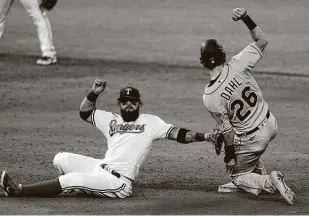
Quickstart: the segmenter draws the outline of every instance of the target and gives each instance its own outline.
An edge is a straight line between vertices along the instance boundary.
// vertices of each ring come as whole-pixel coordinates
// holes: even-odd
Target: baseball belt
[[[253,129],[248,132],[238,135],[239,136],[247,135],[245,136],[247,136],[257,131],[258,129],[259,131],[259,127],[257,125],[257,127]],[[269,109],[266,115],[267,120],[270,116],[270,111]]]
[[[123,177],[131,181],[132,183],[133,181],[133,180],[125,176],[124,176],[108,167],[107,164],[101,164],[101,167],[105,170],[109,172],[116,177],[119,178]]]

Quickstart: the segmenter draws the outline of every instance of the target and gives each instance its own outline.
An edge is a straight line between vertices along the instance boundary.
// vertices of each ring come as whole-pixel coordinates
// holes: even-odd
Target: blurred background
[[[308,24],[309,16],[309,5],[307,0],[274,0],[270,1],[262,0],[258,1],[252,0],[219,0],[213,1],[205,0],[132,0],[118,1],[108,0],[61,0],[52,11],[48,13],[52,26],[58,57],[109,59],[120,61],[157,62],[165,64],[194,66],[200,67],[198,58],[200,45],[207,38],[214,38],[221,41],[230,57],[243,49],[252,40],[245,25],[232,21],[231,16],[234,7],[245,7],[253,19],[262,29],[269,40],[269,44],[265,52],[264,59],[257,65],[256,70],[276,72],[309,74],[308,66],[309,52],[309,28]],[[16,0],[8,16],[7,23],[4,36],[0,42],[0,53],[7,53],[21,55],[39,55],[39,46],[35,27],[19,2]]]

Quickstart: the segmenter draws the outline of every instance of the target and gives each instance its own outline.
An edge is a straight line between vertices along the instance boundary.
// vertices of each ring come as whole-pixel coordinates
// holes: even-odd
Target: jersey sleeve
[[[239,68],[242,72],[245,69],[249,70],[249,71],[253,69],[256,64],[262,57],[263,56],[261,51],[260,50],[255,44],[256,43],[251,43],[238,54],[232,57],[232,58],[229,64],[232,66],[230,67]]]
[[[221,102],[219,99],[219,101],[215,99],[211,99],[211,96],[203,94],[203,101],[206,108],[212,116],[216,122],[217,124],[218,129],[224,133],[226,133],[232,130],[232,126],[230,122],[228,112],[226,108]]]
[[[92,113],[91,117],[91,121],[93,125],[97,128],[106,136],[108,135],[109,126],[109,122],[115,117],[113,113],[101,110],[99,110],[95,109]]]
[[[161,139],[165,139],[167,138],[169,133],[174,126],[165,122],[160,118],[156,116],[153,116],[153,119],[151,120],[152,130],[152,139],[154,140]]]

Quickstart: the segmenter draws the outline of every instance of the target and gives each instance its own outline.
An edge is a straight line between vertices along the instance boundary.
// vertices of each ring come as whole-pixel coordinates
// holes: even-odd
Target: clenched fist
[[[247,14],[246,10],[243,8],[236,8],[233,10],[233,14],[232,19],[235,21],[237,21],[244,18]]]
[[[107,84],[106,80],[103,80],[103,81],[99,79],[96,79],[93,85],[92,90],[93,92],[97,94],[101,94],[105,89]]]

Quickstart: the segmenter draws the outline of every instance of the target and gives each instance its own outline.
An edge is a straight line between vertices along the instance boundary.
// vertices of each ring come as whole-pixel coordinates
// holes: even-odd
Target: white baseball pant
[[[236,166],[236,173],[232,174],[233,179],[233,183],[239,188],[248,192],[258,195],[262,191],[273,193],[276,189],[273,185],[270,180],[270,176],[266,174],[264,166],[261,163],[260,158],[266,149],[268,145],[275,137],[277,133],[277,122],[274,116],[270,112],[269,118],[265,118],[263,122],[258,126],[259,128],[257,131],[249,135],[235,136],[234,144],[237,163]],[[259,174],[252,172],[256,169],[261,169],[261,173]]]
[[[55,48],[53,42],[51,26],[45,10],[40,9],[38,0],[19,0],[29,15],[32,19],[36,27],[39,41],[40,43],[40,48],[42,55],[43,56],[52,57],[56,56],[56,53]],[[12,5],[15,0],[0,0],[0,39],[2,36],[4,31],[5,23],[6,18],[9,12]]]
[[[101,167],[102,163],[102,160],[77,154],[61,152],[54,157],[53,164],[59,171],[63,175],[59,177],[59,181],[61,185],[63,192],[67,193],[71,191],[80,191],[95,195],[101,197],[121,198],[125,198],[131,196],[132,192],[132,181],[122,176],[117,177]]]

